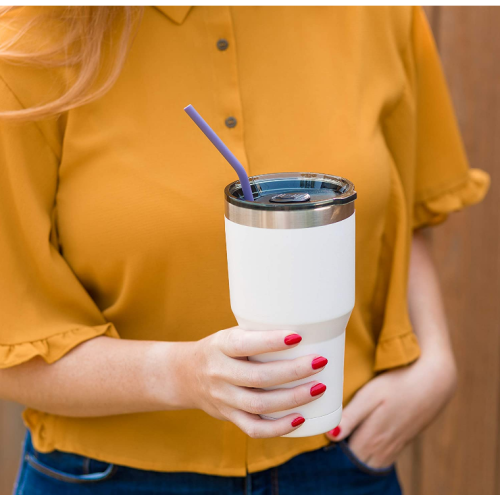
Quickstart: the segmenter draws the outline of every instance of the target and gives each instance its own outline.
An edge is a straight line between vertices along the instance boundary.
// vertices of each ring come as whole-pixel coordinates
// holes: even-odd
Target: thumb
[[[369,414],[373,412],[378,405],[379,401],[373,388],[368,384],[359,391],[358,391],[350,402],[343,410],[340,425],[327,433],[326,436],[332,441],[339,441],[344,439],[350,435],[354,430],[357,427],[367,418]]]

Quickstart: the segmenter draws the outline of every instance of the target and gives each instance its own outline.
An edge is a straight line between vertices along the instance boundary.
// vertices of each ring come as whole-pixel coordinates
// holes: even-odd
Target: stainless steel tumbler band
[[[225,202],[225,215],[228,220],[242,225],[259,228],[280,229],[297,229],[321,226],[339,222],[353,215],[354,211],[354,202],[341,205],[332,205],[311,209],[296,211],[280,211],[258,210],[250,210]]]

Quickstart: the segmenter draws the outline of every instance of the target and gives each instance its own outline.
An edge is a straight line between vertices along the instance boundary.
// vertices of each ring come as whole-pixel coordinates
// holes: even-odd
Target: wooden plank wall
[[[426,11],[439,49],[471,165],[488,171],[492,178],[492,186],[486,200],[481,204],[453,216],[442,226],[430,231],[434,258],[440,274],[459,371],[459,388],[450,405],[434,424],[405,452],[401,460],[400,473],[407,493],[420,494],[500,494],[500,421],[499,417],[500,387],[500,67],[500,7],[427,7]]]
[[[22,443],[25,430],[21,418],[21,414],[22,408],[17,404],[0,401],[0,495],[10,494],[12,489],[20,459]]]
[[[439,419],[405,450],[399,463],[400,474],[406,494],[500,494],[500,488],[500,331],[500,45],[500,7],[425,7],[440,51],[471,165],[489,171],[493,180],[492,188],[484,203],[453,216],[442,226],[430,231],[435,261],[441,278],[454,346],[460,370],[458,391],[451,403]],[[23,431],[20,421],[20,408],[16,405],[0,402],[0,494],[10,493],[18,461]]]

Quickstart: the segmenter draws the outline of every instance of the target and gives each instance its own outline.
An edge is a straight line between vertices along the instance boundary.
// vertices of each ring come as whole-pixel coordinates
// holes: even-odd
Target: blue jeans
[[[374,469],[364,464],[353,455],[346,442],[328,445],[323,448],[302,454],[277,467],[250,474],[245,477],[224,477],[185,472],[167,473],[147,471],[106,463],[75,454],[61,452],[41,453],[34,449],[28,432],[24,447],[21,465],[14,491],[18,495],[29,494],[182,494],[402,494],[395,468]]]

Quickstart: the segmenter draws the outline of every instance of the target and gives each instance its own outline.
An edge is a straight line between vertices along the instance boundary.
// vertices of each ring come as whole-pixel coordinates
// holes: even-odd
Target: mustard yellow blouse
[[[98,100],[53,119],[19,125],[0,124],[0,367],[7,368],[39,355],[52,364],[78,344],[100,335],[142,340],[193,341],[236,324],[229,302],[223,211],[223,188],[235,178],[235,174],[185,114],[182,108],[191,102],[243,163],[250,175],[283,171],[313,171],[345,176],[357,185],[357,233],[356,304],[347,329],[344,403],[378,372],[407,364],[419,357],[419,348],[407,313],[406,292],[410,243],[413,229],[443,221],[449,212],[480,201],[488,188],[488,174],[469,169],[433,39],[420,7],[148,7],[122,73],[112,90]],[[251,440],[232,423],[219,421],[198,410],[145,413],[101,418],[65,418],[29,409],[24,414],[36,448],[43,452],[57,449],[137,468],[240,476],[283,463],[295,455],[327,444],[326,437]],[[33,106],[56,96],[64,88],[67,71],[0,64],[0,108],[4,110]],[[39,37],[56,36],[46,28]]]

